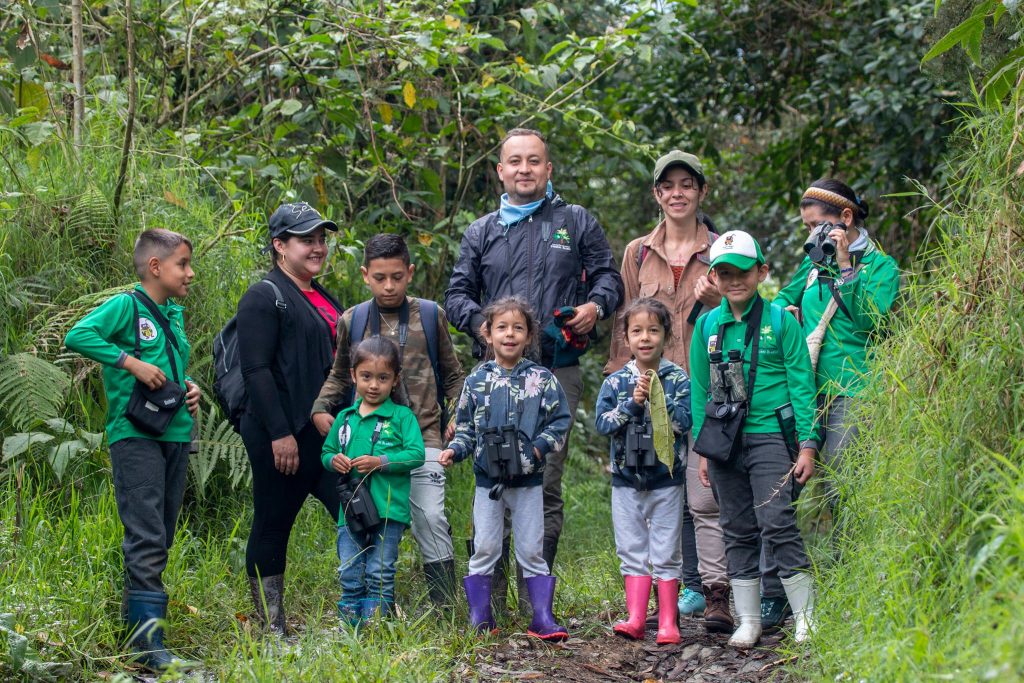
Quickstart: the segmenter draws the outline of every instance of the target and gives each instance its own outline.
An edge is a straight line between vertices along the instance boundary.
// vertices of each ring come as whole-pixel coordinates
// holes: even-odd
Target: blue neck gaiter
[[[514,225],[528,217],[537,211],[543,203],[545,199],[541,199],[524,205],[513,205],[509,202],[509,198],[507,192],[501,196],[500,212],[499,213],[501,224],[507,228]],[[554,197],[553,185],[549,180],[546,189],[546,198],[551,199]]]

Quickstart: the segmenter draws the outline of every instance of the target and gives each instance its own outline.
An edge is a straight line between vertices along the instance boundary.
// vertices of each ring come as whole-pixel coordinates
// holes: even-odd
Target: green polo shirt
[[[777,339],[771,325],[770,302],[764,302],[759,328],[757,375],[749,412],[744,425],[744,433],[777,433],[781,431],[774,409],[791,402],[795,413],[799,441],[818,439],[814,428],[815,414],[815,386],[805,339],[799,323],[791,314],[785,313],[782,317],[781,339]],[[724,338],[717,346],[726,357],[731,349],[743,349],[745,378],[748,372],[752,343],[744,350],[746,323],[755,299],[748,302],[741,320],[735,320],[727,301],[723,297],[716,322],[704,329],[710,312],[698,318],[690,350],[691,392],[694,441],[698,436],[705,418],[705,405],[710,398],[709,385],[710,366],[709,353],[710,340],[717,337],[720,324]]]
[[[107,401],[106,431],[109,444],[127,438],[140,438],[168,442],[190,442],[192,438],[193,420],[183,402],[164,434],[157,436],[140,431],[125,417],[128,401],[137,380],[131,373],[118,366],[124,356],[134,354],[136,325],[140,333],[141,360],[159,367],[170,381],[174,379],[172,372],[163,329],[142,303],[135,302],[132,297],[125,293],[115,295],[93,310],[72,327],[65,338],[65,347],[103,365],[102,374]],[[184,386],[185,373],[190,354],[190,347],[183,328],[183,308],[169,299],[166,304],[156,306],[167,319],[177,344],[177,350],[171,345],[178,371],[177,382]],[[137,285],[134,290],[149,298],[141,285]]]
[[[397,405],[389,398],[368,415],[360,417],[359,410],[363,398],[358,398],[355,404],[341,411],[335,420],[323,446],[322,461],[325,468],[332,471],[331,459],[338,453],[343,453],[351,459],[364,455],[373,455],[383,458],[383,468],[369,475],[368,487],[380,518],[410,524],[409,500],[410,486],[410,472],[424,463],[425,453],[424,444],[416,417],[408,407]],[[344,449],[341,448],[341,429],[347,424],[349,437]],[[377,444],[372,444],[372,436],[379,420],[383,422]],[[365,477],[353,469],[350,474],[358,481]],[[338,525],[345,526],[344,512],[340,511]]]
[[[862,391],[871,358],[871,349],[874,333],[885,325],[898,294],[900,279],[899,269],[894,259],[876,250],[864,255],[855,277],[837,286],[837,292],[850,313],[849,317],[841,310],[837,310],[828,325],[820,350],[816,378],[817,387],[822,394],[853,396]],[[801,307],[804,335],[810,334],[818,325],[831,298],[831,294],[826,284],[818,280],[818,268],[806,257],[790,282],[779,293],[774,302],[784,306],[795,305]]]

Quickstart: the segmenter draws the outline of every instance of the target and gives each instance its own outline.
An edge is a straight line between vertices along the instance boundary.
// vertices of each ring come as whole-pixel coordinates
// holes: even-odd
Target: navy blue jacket
[[[553,319],[553,313],[558,307],[579,305],[591,301],[603,307],[605,318],[613,314],[623,297],[624,286],[605,234],[594,217],[580,206],[568,204],[556,195],[553,199],[547,199],[533,215],[507,228],[500,223],[498,210],[476,220],[466,229],[445,297],[445,313],[456,328],[476,338],[483,319],[482,310],[489,302],[511,295],[519,296],[529,302],[538,318],[542,331]],[[553,359],[553,339],[541,333],[541,364],[550,367]],[[584,287],[579,287],[581,272],[585,272],[586,281]],[[477,342],[474,349],[479,358],[483,349]]]

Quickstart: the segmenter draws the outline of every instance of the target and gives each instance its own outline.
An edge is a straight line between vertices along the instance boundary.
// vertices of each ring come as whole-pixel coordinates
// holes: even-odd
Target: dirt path
[[[570,631],[584,634],[557,645],[549,645],[520,634],[498,639],[494,646],[477,654],[476,662],[458,666],[449,679],[453,683],[469,680],[488,681],[553,681],[571,683],[606,683],[613,681],[652,683],[675,681],[694,683],[741,682],[756,683],[778,679],[782,661],[774,651],[784,636],[778,633],[762,637],[759,648],[743,653],[727,646],[728,635],[707,635],[700,619],[683,619],[681,626],[682,643],[662,647],[654,643],[654,631],[649,630],[643,642],[628,641],[613,635],[606,625],[575,625]]]

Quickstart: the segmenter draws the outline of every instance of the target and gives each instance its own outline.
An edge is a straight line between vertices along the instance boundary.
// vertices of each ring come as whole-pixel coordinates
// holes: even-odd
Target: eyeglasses
[[[697,190],[699,186],[697,182],[694,178],[684,178],[675,184],[670,181],[663,181],[658,184],[658,188],[664,192],[672,191],[676,186],[687,191]]]

